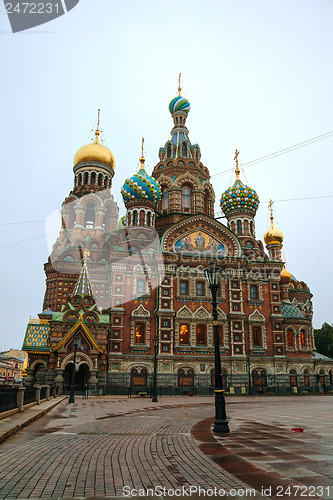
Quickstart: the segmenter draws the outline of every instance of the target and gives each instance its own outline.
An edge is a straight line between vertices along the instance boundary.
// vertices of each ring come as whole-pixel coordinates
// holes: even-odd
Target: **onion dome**
[[[244,209],[252,211],[254,215],[258,208],[260,202],[258,195],[255,190],[248,186],[242,183],[239,176],[240,170],[238,166],[238,158],[239,152],[236,148],[235,156],[236,166],[235,173],[236,171],[236,180],[234,184],[230,187],[221,195],[220,204],[222,211],[227,217],[232,214],[232,211],[236,209]]]
[[[80,148],[76,153],[74,157],[73,164],[75,165],[81,162],[98,162],[110,166],[114,171],[116,163],[115,158],[112,152],[106,147],[99,143],[99,138],[100,132],[97,127],[95,134],[95,138],[93,142],[85,145]]]
[[[283,241],[284,237],[283,233],[274,225],[272,211],[270,217],[271,221],[271,225],[265,233],[263,238],[266,245],[277,243],[281,245]]]
[[[234,184],[225,191],[221,196],[220,205],[223,212],[226,216],[230,215],[234,209],[247,209],[256,212],[260,203],[258,195],[255,190],[241,182],[240,179],[237,179]]]
[[[148,175],[144,167],[145,159],[143,154],[140,159],[141,166],[138,172],[128,179],[125,182],[122,188],[121,187],[121,192],[124,202],[129,201],[133,199],[145,199],[157,203],[160,197],[161,191],[158,181],[154,178]]]
[[[183,97],[179,95],[173,99],[171,101],[169,105],[169,110],[171,114],[172,114],[178,111],[182,111],[186,113],[187,115],[190,110],[190,104],[188,100]]]
[[[292,276],[290,272],[285,268],[283,268],[280,274],[280,280],[281,284],[289,284],[291,282]]]

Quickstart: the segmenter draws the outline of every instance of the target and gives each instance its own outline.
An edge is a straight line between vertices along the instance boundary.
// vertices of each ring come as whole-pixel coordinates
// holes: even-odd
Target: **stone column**
[[[46,398],[48,402],[50,399],[50,387],[48,384],[46,387]]]
[[[25,389],[23,386],[19,386],[18,388],[17,395],[17,404],[18,410],[19,412],[23,412],[24,397],[24,393]]]
[[[41,390],[41,386],[39,385],[35,385],[34,388],[35,386],[37,390],[36,393],[36,402],[38,406],[40,403]]]

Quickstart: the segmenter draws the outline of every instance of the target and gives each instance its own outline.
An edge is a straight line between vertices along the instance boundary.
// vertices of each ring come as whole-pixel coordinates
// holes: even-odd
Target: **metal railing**
[[[1,386],[0,391],[0,413],[17,408],[17,389],[15,388],[11,388],[7,387],[3,388]]]

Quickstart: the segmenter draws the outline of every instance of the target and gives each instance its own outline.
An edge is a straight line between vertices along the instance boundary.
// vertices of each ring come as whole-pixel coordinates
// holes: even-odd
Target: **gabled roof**
[[[90,341],[93,346],[101,353],[105,352],[104,351],[100,346],[85,324],[83,322],[81,318],[69,331],[65,337],[54,347],[53,346],[53,351],[57,351],[59,349],[65,344],[75,335],[79,328],[83,328],[82,329]]]
[[[290,303],[284,302],[282,302],[281,305],[282,316],[286,318],[305,319],[306,319],[298,307]]]
[[[313,351],[312,354],[312,358],[316,360],[329,361],[333,361],[333,359],[328,357],[328,356],[323,355],[316,351]]]

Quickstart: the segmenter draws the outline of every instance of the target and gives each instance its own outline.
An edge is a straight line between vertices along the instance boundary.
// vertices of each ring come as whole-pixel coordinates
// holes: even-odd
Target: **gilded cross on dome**
[[[182,91],[181,84],[181,73],[179,73],[178,84],[178,95],[181,96],[181,89]]]
[[[274,200],[273,202],[271,198],[269,201],[268,207],[270,211],[270,217],[272,223],[274,218],[273,215],[273,208]]]
[[[236,148],[235,152],[235,156],[234,159],[236,163],[236,167],[235,171],[236,175],[236,180],[239,180],[240,168],[239,170],[238,161],[239,152]]]
[[[90,255],[90,251],[86,248],[84,250],[83,260],[83,264],[86,265],[87,263],[87,257],[91,256]]]

